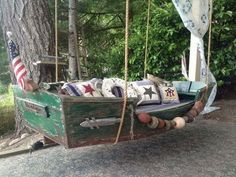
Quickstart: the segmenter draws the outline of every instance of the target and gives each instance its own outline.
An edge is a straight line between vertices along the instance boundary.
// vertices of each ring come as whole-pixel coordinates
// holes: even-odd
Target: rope
[[[209,28],[208,43],[208,49],[207,64],[207,70],[206,72],[207,76],[206,80],[206,84],[208,84],[208,80],[209,68],[210,64],[211,50],[211,42],[212,26],[212,16],[213,8],[213,4],[212,0],[208,1],[210,2],[209,19]]]
[[[130,106],[131,113],[130,118],[131,118],[130,131],[130,135],[132,141],[134,138],[134,130],[133,132],[134,124],[134,110],[133,106]]]
[[[123,124],[125,116],[125,112],[127,103],[127,86],[128,70],[128,35],[129,37],[128,33],[129,17],[129,0],[126,0],[126,15],[125,20],[126,18],[125,29],[125,81],[124,96],[122,114],[119,127],[117,134],[116,139],[114,143],[114,144],[118,144],[117,143],[119,139]]]
[[[150,8],[151,0],[148,0],[148,7],[147,16],[147,20],[146,35],[145,48],[145,52],[144,67],[144,78],[148,77],[147,76],[146,72],[147,70],[147,64],[148,50],[147,52],[148,48],[148,44],[149,32],[149,28],[150,14]]]
[[[56,82],[58,82],[58,32],[57,27],[58,29],[57,25],[58,26],[57,24],[58,14],[57,10],[58,2],[59,1],[55,0],[55,72]]]

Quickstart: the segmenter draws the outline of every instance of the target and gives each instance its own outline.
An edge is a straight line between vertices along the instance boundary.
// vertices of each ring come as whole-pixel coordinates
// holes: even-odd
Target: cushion
[[[157,104],[161,103],[159,94],[153,82],[149,80],[141,80],[143,81],[138,81],[132,82],[132,84],[134,88],[137,92],[139,100],[137,104],[138,105],[144,105]]]
[[[175,87],[178,92],[189,92],[190,87],[192,82],[190,81],[173,81],[172,83],[174,87]]]
[[[123,97],[124,95],[124,93],[123,88],[116,86],[112,88],[112,94],[116,96],[117,97]]]
[[[63,85],[62,89],[66,89],[69,94],[69,95],[73,96],[77,96],[94,97],[102,97],[101,93],[95,88],[94,84],[95,83],[90,81],[87,81],[83,82],[67,83]]]
[[[158,77],[150,74],[147,74],[147,79],[153,82],[156,86],[163,85],[170,85],[170,82],[169,82]]]
[[[94,87],[96,91],[100,91],[98,92],[102,93],[102,88],[103,80],[102,79],[94,78],[90,80],[90,81]]]
[[[162,103],[166,104],[169,103],[180,103],[179,99],[178,94],[175,87],[171,86],[164,86],[160,85],[159,88],[160,93],[162,101]]]
[[[105,97],[123,97],[124,93],[125,81],[121,79],[117,78],[104,78],[102,86],[102,93],[104,96]],[[137,94],[136,92],[133,88],[132,84],[128,83],[127,88],[127,96],[130,98],[137,98]]]
[[[62,87],[61,89],[67,92],[66,94],[69,94],[71,96],[81,96],[82,94],[82,93],[78,88],[76,85],[76,83],[65,83]]]

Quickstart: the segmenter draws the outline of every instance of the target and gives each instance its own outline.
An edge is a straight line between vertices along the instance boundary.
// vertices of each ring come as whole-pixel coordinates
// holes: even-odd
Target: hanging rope
[[[208,84],[209,67],[210,63],[211,51],[211,41],[212,25],[212,18],[213,8],[213,4],[212,0],[210,0],[209,3],[210,3],[209,18],[209,28],[208,43],[208,49],[207,64],[207,70],[206,74],[207,72],[206,84]]]
[[[57,83],[58,81],[58,29],[57,24],[58,16],[57,12],[58,14],[57,10],[58,2],[59,1],[55,0],[55,79]]]
[[[149,31],[150,14],[150,8],[151,0],[148,0],[148,5],[147,16],[147,20],[146,35],[145,48],[145,52],[144,67],[144,78],[148,77],[147,76],[147,72],[146,74],[147,68],[147,64],[148,50],[148,45]]]
[[[121,118],[119,128],[117,134],[116,139],[114,143],[114,144],[118,144],[117,143],[119,139],[123,124],[125,116],[125,112],[127,103],[127,87],[128,71],[128,35],[129,37],[128,33],[129,17],[129,0],[126,0],[126,15],[125,20],[126,18],[125,29],[125,80],[124,97],[123,106]]]

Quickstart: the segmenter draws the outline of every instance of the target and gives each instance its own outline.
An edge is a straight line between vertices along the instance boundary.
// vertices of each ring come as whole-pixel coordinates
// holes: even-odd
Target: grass
[[[7,93],[0,95],[0,135],[2,135],[10,131],[14,130],[15,126],[15,120],[14,118],[15,114],[14,103],[13,92],[10,85],[9,85]]]

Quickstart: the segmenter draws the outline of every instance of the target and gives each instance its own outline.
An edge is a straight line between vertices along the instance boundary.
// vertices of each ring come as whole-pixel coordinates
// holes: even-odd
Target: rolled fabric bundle
[[[159,124],[158,124],[157,128],[159,129],[164,128],[166,123],[165,122],[164,120],[160,119],[158,119]]]
[[[189,111],[189,115],[190,114],[194,117],[196,117],[198,114],[197,110],[193,108]]]
[[[176,126],[176,122],[172,120],[170,121],[171,125],[171,128],[174,128]]]
[[[203,105],[202,101],[196,101],[193,107],[198,113],[199,114],[204,108],[204,103]]]
[[[157,128],[159,123],[159,119],[153,116],[151,118],[151,122],[148,123],[147,126],[152,129],[156,129]]]
[[[151,122],[152,121],[152,117],[147,113],[143,112],[139,114],[138,113],[138,118],[141,123],[147,124]]]
[[[174,128],[176,129],[180,129],[184,127],[185,125],[185,120],[181,117],[176,117],[172,120],[175,121],[176,124]]]
[[[188,118],[189,120],[188,115],[187,117],[186,115],[182,117],[185,121],[186,122],[188,123]]]
[[[163,120],[165,121],[165,129],[168,130],[171,128],[171,122],[167,120]]]
[[[185,116],[187,116],[189,120],[194,120],[194,116],[190,111],[188,112],[187,112]]]
[[[196,119],[193,117],[191,117],[185,116],[189,118],[187,119],[186,123],[190,123],[194,121]]]

